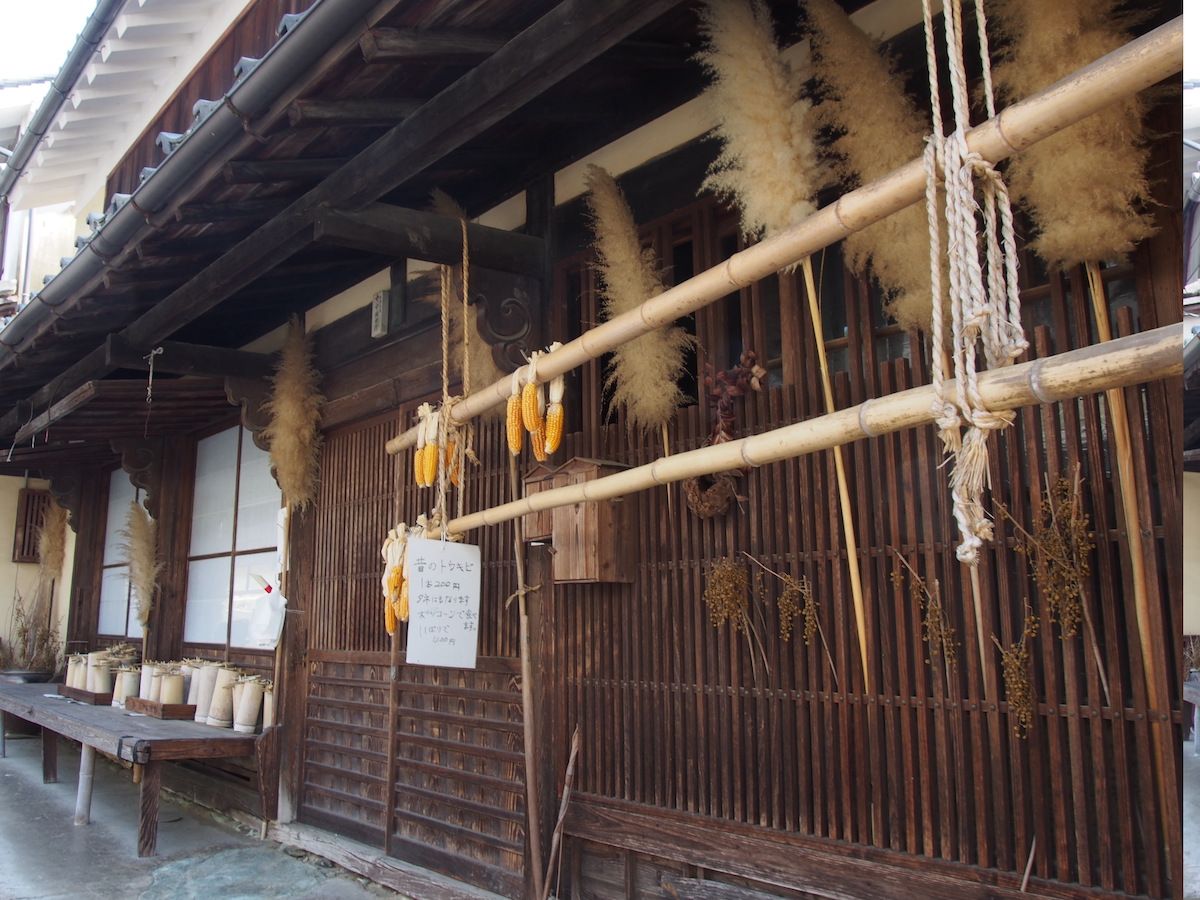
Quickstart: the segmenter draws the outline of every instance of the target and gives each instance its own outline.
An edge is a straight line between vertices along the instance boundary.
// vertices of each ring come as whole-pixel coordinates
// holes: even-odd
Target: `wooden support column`
[[[315,514],[312,506],[293,512],[288,530],[289,540],[288,604],[281,644],[280,677],[275,687],[276,701],[276,724],[280,726],[279,747],[279,767],[280,775],[277,820],[284,823],[294,821],[299,802],[301,783],[303,722],[307,690],[307,608],[312,587],[312,563],[315,534]]]
[[[160,789],[161,785],[161,761],[151,759],[145,763],[139,793],[138,857],[154,856],[156,852]]]
[[[95,749],[84,742],[81,747],[80,767],[74,820],[74,825],[78,826],[90,824],[90,811],[92,798],[95,766]]]
[[[560,668],[556,653],[556,622],[555,593],[552,564],[552,549],[548,544],[527,546],[528,583],[534,589],[527,597],[527,609],[529,620],[530,654],[535,719],[538,725],[538,738],[534,754],[537,782],[538,821],[541,827],[538,846],[549,849],[557,810],[557,782],[566,759],[567,749],[561,739],[563,729],[557,715],[557,699],[561,694],[559,682]],[[529,864],[544,868],[546,860],[531,860]],[[526,885],[532,885],[533,879],[527,876]],[[527,859],[530,843],[527,839]]]

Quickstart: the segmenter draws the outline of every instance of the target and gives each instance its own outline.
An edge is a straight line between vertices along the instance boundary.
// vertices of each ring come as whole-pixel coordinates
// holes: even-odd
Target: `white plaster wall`
[[[24,487],[43,489],[48,486],[46,481],[10,476],[0,476],[0,635],[6,642],[12,639],[15,607],[18,596],[25,600],[26,608],[32,599],[37,581],[37,564],[13,564],[12,555],[19,490]],[[72,577],[76,534],[68,527],[63,570],[56,582],[53,602],[54,616],[61,638],[65,636]]]

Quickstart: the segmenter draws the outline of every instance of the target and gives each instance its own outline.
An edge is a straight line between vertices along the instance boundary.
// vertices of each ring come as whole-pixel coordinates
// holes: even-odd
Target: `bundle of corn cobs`
[[[413,465],[414,481],[418,487],[432,487],[437,483],[439,456],[445,466],[451,483],[457,487],[460,483],[459,464],[456,441],[450,434],[450,427],[443,428],[441,409],[433,409],[429,403],[423,403],[418,409],[418,423],[417,442]]]
[[[530,446],[536,460],[544,461],[557,450],[561,443],[564,427],[564,410],[562,402],[565,390],[564,376],[560,375],[551,380],[545,392],[536,375],[537,360],[543,354],[536,350],[531,356],[528,366],[514,372],[506,413],[507,438],[510,451],[516,457],[521,451],[526,430],[531,435]],[[546,352],[553,352],[561,347],[561,343],[553,342]]]

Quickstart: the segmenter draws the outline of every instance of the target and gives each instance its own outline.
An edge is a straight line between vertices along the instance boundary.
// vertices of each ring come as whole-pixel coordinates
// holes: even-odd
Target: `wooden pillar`
[[[289,528],[288,606],[281,642],[281,659],[276,687],[276,724],[280,726],[279,743],[279,789],[277,819],[281,824],[295,820],[301,791],[300,776],[302,766],[303,724],[307,686],[307,609],[312,585],[312,561],[315,536],[315,510],[311,507],[293,512]]]
[[[555,634],[556,630],[555,593],[552,566],[552,548],[548,545],[529,545],[527,549],[528,585],[538,588],[527,595],[535,715],[539,730],[539,739],[535,754],[537,773],[539,821],[541,825],[540,846],[545,853],[551,845],[551,837],[556,817],[558,786],[568,749],[562,738],[563,730],[556,707],[556,699],[561,696],[558,683],[560,668],[556,653]],[[533,879],[527,878],[526,883],[531,884]]]
[[[95,637],[98,621],[98,610],[104,537],[108,497],[108,473],[94,469],[83,472],[81,479],[82,488],[79,508],[76,513],[74,523],[77,537],[72,565],[73,573],[65,638],[68,646],[90,647]]]
[[[164,566],[158,581],[159,593],[153,609],[147,643],[143,649],[149,659],[176,659],[182,656],[183,633],[186,599],[187,561],[190,537],[192,497],[194,485],[195,443],[190,437],[169,437],[161,443],[161,475],[155,488],[158,530],[157,535],[159,557]]]
[[[93,789],[95,762],[95,749],[84,742],[81,746],[81,752],[79,776],[74,823],[77,826],[90,824],[90,811]]]

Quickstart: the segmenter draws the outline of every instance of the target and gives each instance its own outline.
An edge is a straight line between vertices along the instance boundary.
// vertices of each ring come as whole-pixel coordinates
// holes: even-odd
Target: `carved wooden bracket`
[[[78,524],[77,520],[81,503],[83,478],[82,474],[78,469],[67,471],[57,471],[49,477],[49,491],[56,502],[68,512],[68,524],[72,530],[78,532]]]
[[[162,439],[115,438],[109,441],[113,451],[120,455],[122,469],[127,473],[132,484],[143,492],[143,505],[152,518],[158,520],[160,489],[162,481],[162,468],[163,446]]]
[[[534,278],[472,267],[471,292],[470,303],[475,306],[479,333],[492,347],[492,356],[498,367],[505,372],[513,371],[525,362],[530,352],[541,347],[540,323],[542,303],[540,285]]]
[[[256,446],[265,451],[269,448],[263,433],[269,422],[269,417],[263,406],[271,395],[271,385],[265,378],[225,377],[225,389],[227,398],[231,404],[240,407],[241,424],[249,431]]]

